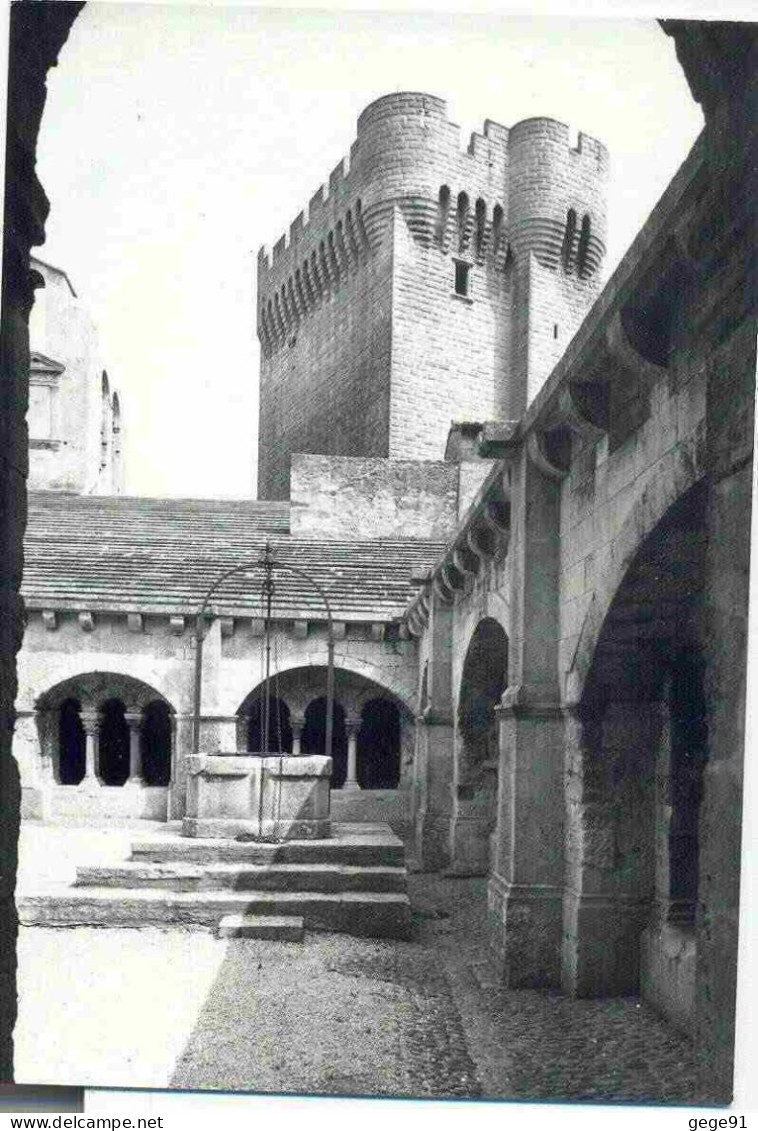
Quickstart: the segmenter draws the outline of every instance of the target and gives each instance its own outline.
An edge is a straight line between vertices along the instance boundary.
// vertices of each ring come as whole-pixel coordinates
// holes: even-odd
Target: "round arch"
[[[577,704],[581,701],[599,638],[609,610],[635,556],[645,540],[655,529],[673,505],[698,483],[702,481],[702,475],[697,469],[689,449],[681,445],[662,458],[657,474],[646,485],[624,522],[613,544],[613,554],[607,568],[597,580],[593,596],[584,618],[576,647],[565,675],[564,695],[567,705]]]
[[[497,779],[498,745],[498,728],[495,710],[507,685],[508,675],[508,637],[502,625],[492,617],[486,617],[479,621],[471,635],[463,664],[458,700],[457,721],[459,740],[457,747],[457,788],[459,797],[464,798],[478,790],[494,772],[494,780],[488,781],[489,790],[493,789]]]
[[[96,761],[95,772],[102,785],[122,786],[132,779],[146,785],[168,785],[171,775],[174,709],[165,697],[148,683],[122,673],[91,671],[70,676],[43,692],[35,703],[41,746],[50,753],[54,778],[59,785],[79,785],[86,776],[86,750],[90,735],[94,744],[91,757]]]

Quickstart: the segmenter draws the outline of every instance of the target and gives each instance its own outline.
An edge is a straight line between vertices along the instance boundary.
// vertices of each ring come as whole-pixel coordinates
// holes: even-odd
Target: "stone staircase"
[[[217,928],[222,937],[301,938],[303,928],[341,932],[361,936],[409,938],[411,919],[404,846],[387,825],[334,824],[332,838],[320,841],[289,841],[278,844],[260,842],[183,838],[176,829],[132,844],[130,858],[117,864],[79,866],[73,885],[53,885],[18,899],[19,920],[24,925],[54,927],[92,926],[109,927],[175,926]]]

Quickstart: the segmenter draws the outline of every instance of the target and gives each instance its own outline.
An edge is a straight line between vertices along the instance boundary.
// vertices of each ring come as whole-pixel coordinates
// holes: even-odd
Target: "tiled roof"
[[[224,571],[247,560],[257,561],[269,541],[276,560],[308,572],[327,592],[335,618],[384,621],[401,615],[414,590],[410,579],[429,569],[444,548],[442,543],[400,539],[355,542],[294,539],[289,536],[289,504],[273,502],[86,497],[48,493],[30,493],[22,592],[29,608],[193,614],[214,581]],[[308,581],[285,570],[277,570],[275,616],[320,619],[324,606]],[[227,615],[261,615],[261,572],[228,578],[210,604],[213,611]]]

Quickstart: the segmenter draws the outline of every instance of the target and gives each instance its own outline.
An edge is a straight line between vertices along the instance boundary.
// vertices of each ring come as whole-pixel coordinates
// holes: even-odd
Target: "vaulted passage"
[[[699,816],[707,743],[701,616],[704,548],[704,490],[697,485],[669,511],[638,551],[616,595],[599,638],[585,692],[569,734],[567,804],[569,890],[567,894],[564,968],[569,987],[582,994],[643,992],[674,1021],[686,1026],[693,1010],[695,965],[694,925],[698,892]]]
[[[455,868],[468,873],[487,874],[490,866],[490,838],[495,826],[499,759],[498,722],[495,709],[500,702],[508,677],[508,641],[504,629],[493,618],[485,618],[477,626],[469,645],[463,667],[458,705],[456,755],[455,805],[453,825],[453,859]]]

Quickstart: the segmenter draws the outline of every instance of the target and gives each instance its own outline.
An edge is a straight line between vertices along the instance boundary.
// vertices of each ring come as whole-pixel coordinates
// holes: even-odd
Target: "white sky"
[[[535,114],[556,117],[605,141],[612,154],[609,267],[616,264],[687,152],[703,124],[675,58],[673,43],[653,21],[528,19],[487,14],[282,10],[244,7],[89,3],[76,22],[50,82],[37,162],[52,207],[42,257],[65,269],[98,323],[108,375],[121,391],[126,430],[127,489],[133,494],[244,495],[254,492],[258,365],[255,331],[255,258],[260,244],[273,244],[351,146],[358,114],[375,97],[394,90],[424,90],[447,99],[449,117],[462,126],[462,141],[488,117],[508,125]]]

